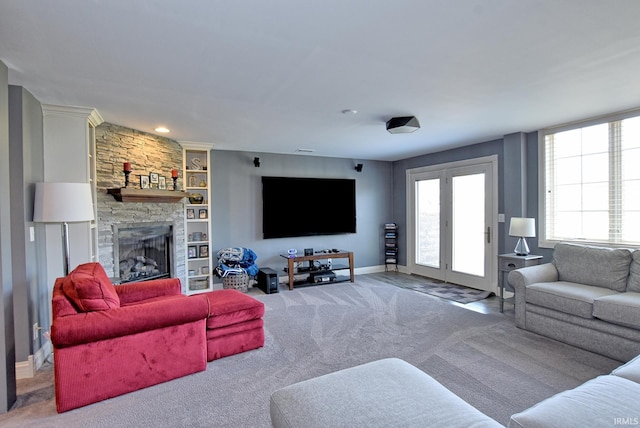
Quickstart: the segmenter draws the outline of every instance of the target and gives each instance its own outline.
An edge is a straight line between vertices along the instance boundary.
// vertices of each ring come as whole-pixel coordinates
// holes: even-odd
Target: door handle
[[[487,244],[490,244],[491,242],[491,227],[487,227],[487,233],[486,231],[487,240]]]

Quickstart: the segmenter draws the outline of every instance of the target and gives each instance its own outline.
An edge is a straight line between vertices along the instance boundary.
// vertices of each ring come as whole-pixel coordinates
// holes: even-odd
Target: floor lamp
[[[509,235],[519,238],[514,251],[519,256],[525,256],[529,254],[529,249],[525,237],[535,237],[535,218],[525,218],[513,217],[510,222]]]
[[[64,257],[64,270],[65,276],[69,274],[69,262],[70,258],[68,224],[72,222],[85,222],[94,220],[93,199],[89,183],[36,182],[33,222],[62,223],[62,230]]]

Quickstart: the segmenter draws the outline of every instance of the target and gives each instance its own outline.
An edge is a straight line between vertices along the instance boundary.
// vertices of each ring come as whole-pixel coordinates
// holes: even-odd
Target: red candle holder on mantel
[[[124,187],[127,188],[129,184],[129,176],[132,170],[130,162],[124,162],[123,167],[123,172],[125,176],[125,183]]]
[[[173,180],[173,190],[176,191],[180,190],[179,187],[178,183],[177,185],[178,175],[178,170],[176,169],[172,169],[171,172],[171,176]]]

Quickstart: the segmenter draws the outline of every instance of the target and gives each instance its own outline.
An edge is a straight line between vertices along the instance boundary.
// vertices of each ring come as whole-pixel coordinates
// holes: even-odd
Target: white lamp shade
[[[36,184],[33,221],[49,223],[80,222],[90,221],[94,220],[93,201],[89,183],[71,183],[49,182],[41,182]]]
[[[513,217],[510,222],[509,235],[516,237],[535,237],[535,218],[525,218]]]

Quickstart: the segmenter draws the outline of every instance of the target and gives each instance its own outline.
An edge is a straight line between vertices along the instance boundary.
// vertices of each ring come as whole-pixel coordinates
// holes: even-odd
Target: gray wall
[[[35,182],[43,181],[43,119],[41,106],[37,99],[23,87],[9,86],[9,132],[11,165],[10,169],[11,179],[11,216],[13,265],[14,317],[16,341],[16,361],[25,361],[41,347],[43,338],[41,333],[34,342],[32,338],[32,325],[36,323],[43,328],[48,329],[49,314],[47,296],[47,285],[38,273],[38,260],[43,260],[43,245],[37,246],[36,243],[42,243],[44,239],[44,226],[32,221],[33,213],[33,197],[35,190]],[[30,227],[33,227],[36,237],[35,242],[30,240]]]
[[[10,200],[10,176],[9,169],[10,163],[8,125],[8,69],[0,60],[0,201],[4,201],[0,206],[0,333],[0,413],[7,412],[16,400],[15,353],[13,311],[12,261],[10,211],[10,204],[5,202]]]
[[[296,248],[301,253],[304,248],[324,249],[337,248],[353,251],[356,268],[384,265],[382,225],[392,220],[392,166],[390,162],[365,161],[363,171],[359,173],[354,170],[355,162],[349,159],[212,150],[212,248],[217,252],[220,248],[240,246],[251,248],[258,254],[258,266],[272,268],[281,273],[287,261],[278,256],[291,248]],[[262,239],[262,211],[261,178],[263,176],[274,176],[332,178],[356,178],[357,234],[269,239]],[[291,205],[282,208],[283,221],[288,216],[304,216],[307,209],[323,209],[328,216],[340,207],[331,205],[331,195],[318,195],[318,207],[312,208],[298,205],[295,195],[291,195]],[[255,168],[252,161],[255,156],[260,157],[261,167]]]

